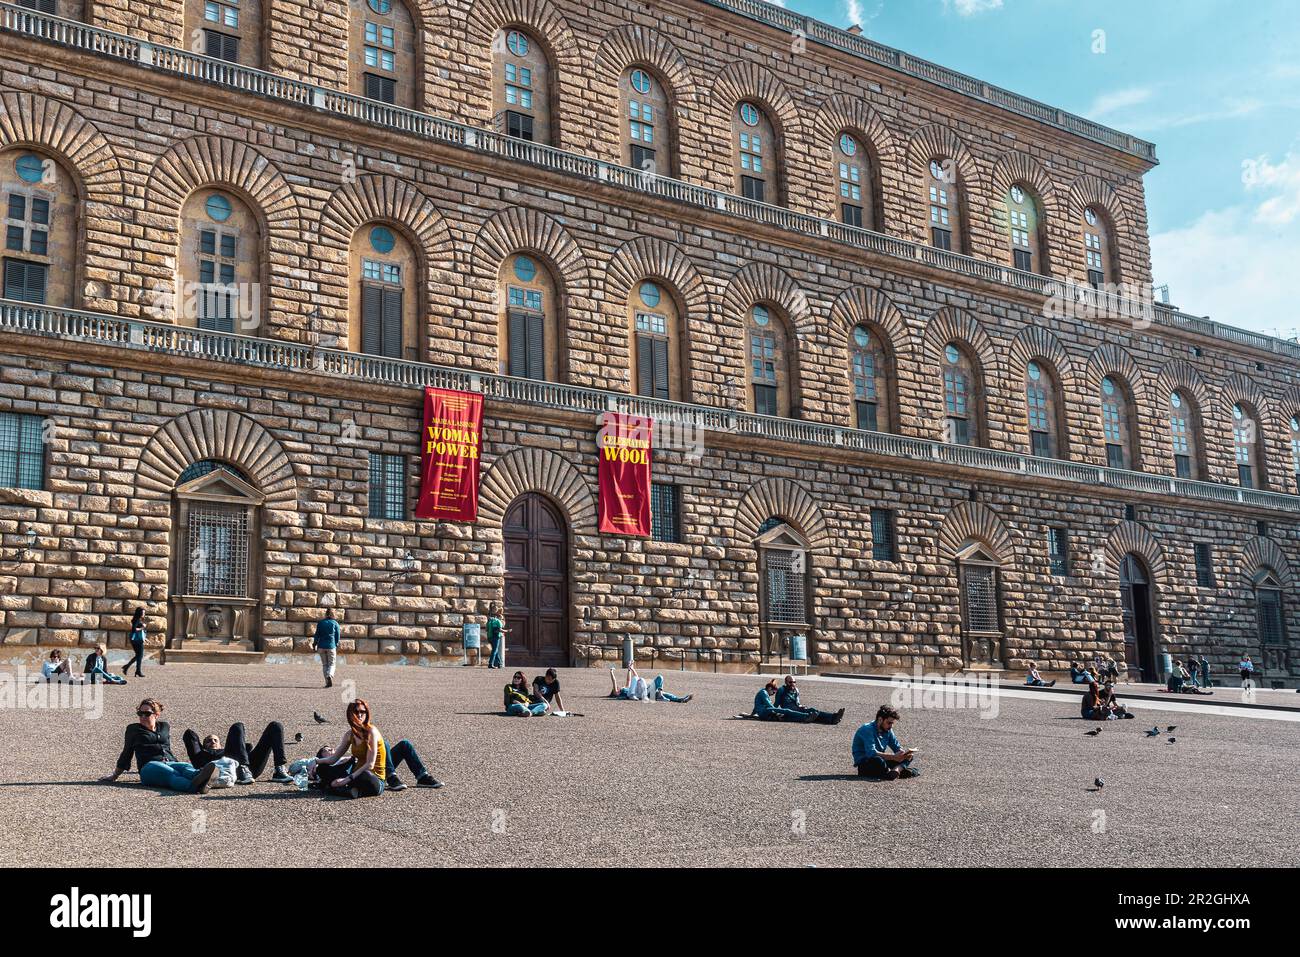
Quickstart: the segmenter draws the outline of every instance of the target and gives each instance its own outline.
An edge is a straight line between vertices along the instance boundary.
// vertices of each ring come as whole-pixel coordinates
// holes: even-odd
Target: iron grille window
[[[656,541],[676,543],[681,542],[680,517],[680,499],[678,486],[665,483],[652,483],[651,492],[652,538]]]
[[[44,421],[40,416],[5,412],[0,414],[0,487],[42,490],[45,467],[43,436]]]
[[[897,561],[897,554],[894,513],[892,509],[874,508],[871,512],[872,554],[873,559],[878,561],[893,562]]]
[[[217,503],[195,502],[190,506],[188,524],[188,594],[236,597],[246,597],[248,590],[248,510],[244,507]]]
[[[1058,576],[1068,576],[1070,572],[1068,531],[1062,528],[1052,527],[1048,529],[1048,537],[1050,568],[1052,574]]]
[[[967,632],[990,633],[1000,633],[1000,620],[998,604],[998,582],[997,569],[993,566],[962,564],[961,569],[963,608]]]
[[[406,456],[394,454],[371,453],[369,463],[369,517],[378,519],[401,520],[406,519]]]
[[[1211,543],[1194,543],[1194,553],[1196,580],[1198,587],[1211,588],[1215,585],[1212,548]]]
[[[1285,634],[1283,621],[1281,591],[1274,588],[1262,587],[1257,590],[1259,634],[1262,645],[1279,645],[1285,643]]]
[[[795,571],[795,552],[767,548],[764,552],[766,590],[765,621],[771,623],[806,624],[806,573]]]

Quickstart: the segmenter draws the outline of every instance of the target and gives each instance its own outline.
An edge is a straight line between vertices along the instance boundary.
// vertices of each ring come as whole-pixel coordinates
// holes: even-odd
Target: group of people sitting
[[[230,726],[224,745],[217,734],[200,735],[189,728],[182,735],[189,761],[178,761],[172,751],[169,722],[160,720],[163,704],[149,697],[137,706],[137,721],[126,728],[123,748],[113,772],[100,780],[114,782],[136,762],[142,784],[160,789],[203,794],[214,788],[253,784],[270,762],[274,764],[270,781],[282,784],[295,783],[286,755],[283,725],[277,721],[269,722],[254,746],[249,748],[244,724],[238,721]],[[354,699],[346,708],[347,729],[336,748],[322,747],[313,759],[295,763],[306,784],[339,796],[354,798],[380,796],[385,790],[400,791],[408,787],[395,772],[404,763],[415,776],[417,787],[441,788],[442,784],[427,771],[410,741],[403,739],[389,749],[379,729],[372,724],[370,707],[364,699]]]
[[[1118,702],[1112,684],[1100,685],[1096,681],[1090,683],[1087,691],[1083,694],[1081,704],[1081,716],[1086,719],[1098,721],[1135,718],[1134,714]]]
[[[504,687],[504,707],[507,715],[524,717],[543,716],[549,713],[556,716],[569,716],[570,712],[565,711],[560,691],[560,682],[555,668],[548,668],[543,676],[535,677],[530,689],[523,671],[515,671],[510,683]]]
[[[74,674],[71,659],[65,656],[59,648],[51,650],[46,660],[42,664],[41,676],[46,682],[63,681],[72,682],[78,680],[95,684],[101,679],[108,685],[126,685],[126,678],[109,672],[107,664],[107,651],[105,645],[101,644],[96,646],[87,654],[81,676]]]
[[[790,721],[804,723],[839,724],[843,717],[844,708],[832,713],[823,711],[803,705],[794,675],[787,675],[780,686],[773,677],[756,695],[751,716],[760,720],[775,721]]]
[[[1072,684],[1086,684],[1113,685],[1119,681],[1120,673],[1117,662],[1109,656],[1096,656],[1092,665],[1087,667],[1080,661],[1072,662],[1070,668],[1070,676]]]
[[[1167,681],[1166,690],[1173,693],[1196,694],[1214,694],[1209,689],[1208,663],[1202,658],[1200,670],[1196,658],[1188,658],[1185,663],[1176,659],[1172,661],[1171,668]]]

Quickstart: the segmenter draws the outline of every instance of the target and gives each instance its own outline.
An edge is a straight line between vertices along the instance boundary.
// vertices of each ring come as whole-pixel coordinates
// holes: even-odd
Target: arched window
[[[1061,409],[1058,384],[1053,369],[1043,361],[1037,359],[1027,362],[1024,383],[1030,454],[1038,457],[1061,458],[1065,446],[1061,421]]]
[[[960,184],[956,166],[950,158],[936,157],[928,165],[925,187],[931,245],[944,250],[963,251],[962,236]]]
[[[499,323],[499,340],[502,344],[500,366],[502,374],[526,378],[560,381],[561,373],[560,303],[558,299],[556,282],[547,266],[531,253],[520,252],[506,258],[499,278],[502,304]]]
[[[663,283],[647,278],[634,287],[629,297],[629,320],[632,332],[632,357],[635,394],[662,399],[682,400],[681,318],[676,300]]]
[[[185,32],[191,52],[251,67],[260,67],[262,59],[261,32],[264,0],[187,0],[185,7]]]
[[[997,664],[1001,662],[1003,625],[1000,564],[991,551],[978,541],[969,541],[957,554],[957,569],[960,594],[964,660],[968,664]]]
[[[768,203],[780,204],[779,156],[775,130],[765,110],[753,102],[745,101],[738,104],[733,116],[733,133],[735,148],[734,170],[738,194],[746,198]]]
[[[206,187],[192,193],[182,207],[178,268],[180,292],[177,311],[177,323],[214,331],[253,334],[261,327],[261,283],[263,247],[262,228],[252,209],[236,195],[218,187]]]
[[[1300,417],[1293,415],[1290,420],[1290,445],[1292,457],[1294,483],[1296,492],[1300,494]]]
[[[1014,184],[1009,189],[1005,200],[1008,223],[1008,237],[1011,253],[1011,265],[1020,271],[1046,273],[1046,262],[1042,240],[1042,219],[1040,205],[1033,193],[1024,184]]]
[[[546,51],[533,35],[517,27],[509,27],[502,30],[493,44],[493,109],[498,121],[498,128],[508,136],[554,146],[550,93],[551,64]]]
[[[1260,567],[1253,577],[1255,593],[1258,636],[1263,653],[1263,665],[1269,673],[1284,673],[1287,669],[1287,639],[1282,586],[1276,571],[1269,567]]]
[[[878,336],[863,324],[852,329],[850,340],[850,352],[855,424],[857,428],[872,431],[888,432],[893,430],[892,413],[890,403],[888,358]]]
[[[1103,432],[1105,443],[1107,466],[1116,469],[1134,470],[1137,466],[1136,425],[1131,395],[1125,382],[1112,374],[1102,379],[1100,390]]]
[[[1201,451],[1201,430],[1199,409],[1189,395],[1181,390],[1174,390],[1170,397],[1170,429],[1176,477],[1199,480],[1204,478]]]
[[[1232,408],[1233,424],[1234,455],[1238,475],[1239,485],[1244,488],[1267,488],[1267,479],[1262,445],[1263,431],[1260,426],[1257,410],[1245,403],[1237,403]]]
[[[635,66],[624,73],[620,81],[623,123],[623,162],[630,167],[651,174],[670,176],[675,175],[675,126],[672,105],[664,85],[655,72],[643,66]]]
[[[354,234],[350,250],[350,274],[353,278],[350,295],[348,348],[352,351],[392,358],[419,359],[419,264],[412,245],[400,231],[390,224],[372,223],[361,228]]]
[[[402,0],[359,0],[350,6],[352,11],[349,24],[351,52],[349,59],[352,92],[367,98],[408,108],[416,108],[417,56],[417,31],[413,18]]]
[[[838,135],[834,148],[834,165],[833,174],[840,221],[848,225],[878,230],[874,215],[873,172],[870,153],[862,140],[847,129]]]
[[[783,317],[774,305],[756,304],[750,309],[747,324],[749,371],[749,410],[758,414],[788,417],[793,414],[792,383],[794,371],[790,348],[790,339]]]
[[[979,367],[966,348],[961,343],[951,342],[943,350],[942,363],[945,415],[945,441],[952,444],[969,445],[983,445],[983,435]]]
[[[80,260],[77,240],[80,205],[74,180],[54,159],[28,150],[18,149],[0,153],[0,192],[4,219],[3,272],[3,298],[34,303],[68,307],[74,305],[76,265]]]
[[[1115,282],[1112,274],[1111,259],[1112,253],[1109,223],[1106,211],[1090,205],[1083,212],[1083,233],[1085,252],[1085,259],[1088,281],[1092,287],[1097,288]]]

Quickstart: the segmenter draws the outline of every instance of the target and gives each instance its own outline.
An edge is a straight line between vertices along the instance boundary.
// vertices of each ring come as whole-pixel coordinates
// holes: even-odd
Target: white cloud
[[[1003,8],[1003,0],[944,0],[946,6],[951,5],[960,16],[968,17]]]
[[[863,12],[860,0],[846,0],[845,5],[845,15],[850,25],[861,24],[863,20]]]
[[[1255,221],[1263,225],[1285,226],[1294,223],[1300,215],[1300,155],[1290,153],[1279,163],[1275,164],[1265,155],[1243,162],[1243,183],[1249,192],[1265,191],[1274,193],[1261,202],[1255,212]]]
[[[1123,109],[1144,103],[1150,100],[1154,91],[1148,87],[1130,87],[1098,95],[1091,105],[1084,111],[1084,115],[1096,121],[1100,121],[1107,116]]]

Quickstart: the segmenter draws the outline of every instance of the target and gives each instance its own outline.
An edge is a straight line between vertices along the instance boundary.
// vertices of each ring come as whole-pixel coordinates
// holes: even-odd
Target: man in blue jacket
[[[802,704],[800,692],[795,679],[793,675],[786,675],[782,686],[777,689],[775,695],[775,704],[777,708],[811,715],[813,720],[819,723],[830,724],[838,724],[843,716],[844,712],[842,708],[836,713],[824,712],[814,708],[806,707]]]
[[[853,738],[852,747],[853,761],[860,776],[889,780],[919,776],[919,769],[913,767],[914,749],[903,749],[892,729],[899,718],[899,711],[887,705],[879,707],[875,720],[860,727]]]
[[[317,623],[313,640],[313,649],[319,652],[326,688],[332,687],[336,661],[338,643],[340,636],[340,628],[332,609],[328,609],[324,618]]]

